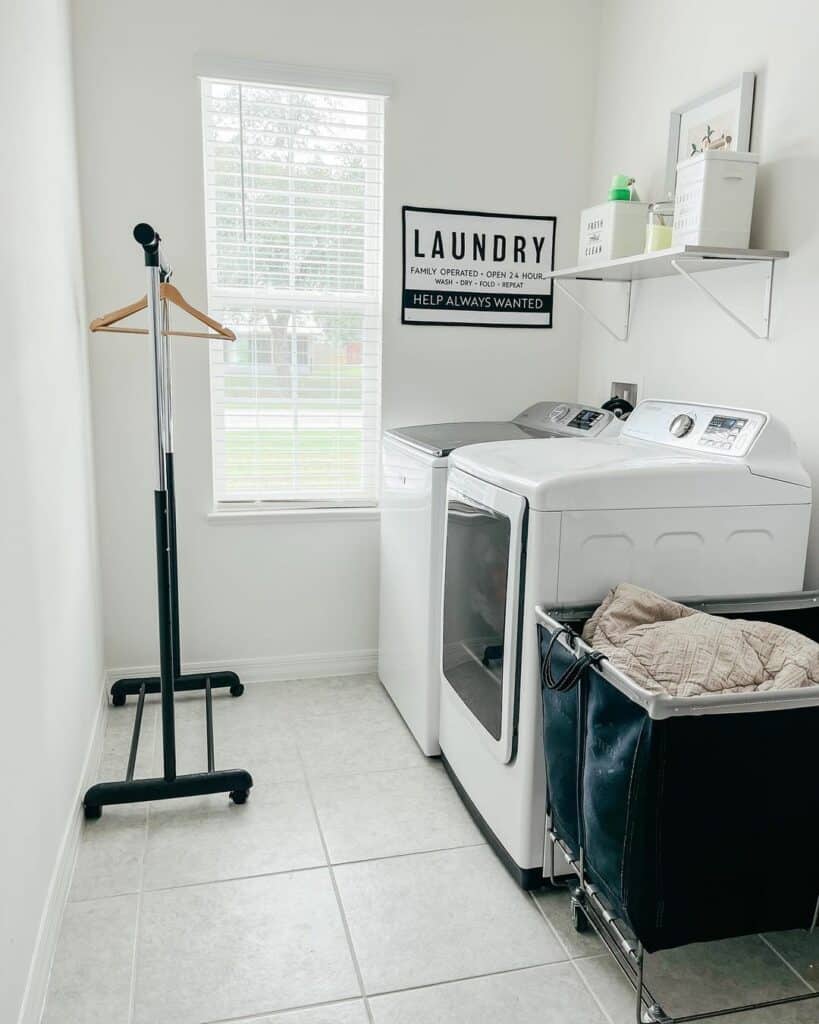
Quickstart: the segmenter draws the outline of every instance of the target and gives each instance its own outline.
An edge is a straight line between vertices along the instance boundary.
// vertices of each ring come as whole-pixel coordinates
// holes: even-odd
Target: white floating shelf
[[[689,281],[715,305],[748,333],[758,339],[769,339],[773,272],[775,261],[789,258],[789,252],[784,250],[742,249],[685,245],[654,252],[554,271],[549,276],[563,293],[614,337],[622,341],[628,338],[631,309],[631,284],[635,281],[679,275]],[[767,264],[768,272],[763,303],[762,323],[763,333],[759,332],[734,313],[695,277],[702,272],[750,265]],[[623,321],[624,333],[619,333],[603,321],[562,283],[570,280],[614,282],[628,285]]]
[[[760,262],[769,262],[788,258],[790,252],[781,250],[741,249],[685,245],[604,262],[569,268],[552,272],[549,276],[557,280],[566,279],[616,281],[626,282],[652,278],[671,276],[679,272],[673,262],[684,259],[690,272],[721,269]]]

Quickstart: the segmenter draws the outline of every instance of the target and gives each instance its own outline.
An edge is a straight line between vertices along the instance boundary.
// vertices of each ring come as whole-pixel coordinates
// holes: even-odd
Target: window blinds
[[[208,79],[202,79],[209,310],[234,331],[237,341],[211,343],[211,378],[215,501],[219,502],[289,502],[298,505],[367,505],[376,500],[380,423],[384,97]]]

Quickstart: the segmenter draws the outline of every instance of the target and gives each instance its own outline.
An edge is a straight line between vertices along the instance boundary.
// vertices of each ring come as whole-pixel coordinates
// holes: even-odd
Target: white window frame
[[[231,58],[208,54],[195,56],[194,69],[201,95],[202,80],[296,88],[305,91],[347,93],[358,96],[387,98],[393,94],[392,82],[388,77],[325,68],[307,67]],[[338,498],[301,500],[275,499],[235,500],[218,499],[216,495],[216,452],[215,437],[217,425],[213,395],[214,375],[212,371],[213,348],[209,362],[211,443],[211,482],[213,508],[208,517],[215,520],[256,522],[273,516],[286,520],[322,521],[335,516],[352,521],[377,517],[380,454],[374,459],[371,468],[373,474],[372,499],[364,501],[349,501]],[[382,257],[377,267],[365,261],[364,267],[367,283],[366,293],[380,295],[377,302],[365,301],[358,293],[338,294],[326,299],[313,295],[310,300],[315,309],[338,309],[347,305],[363,316],[365,322],[378,319],[383,346],[383,230],[384,209],[383,188],[377,199],[379,215],[378,233]],[[260,297],[258,291],[252,297],[242,288],[213,288],[209,286],[209,293],[239,306],[245,298],[251,304]],[[278,308],[299,308],[304,304],[305,291],[270,290]],[[381,426],[381,401],[379,393],[372,440],[378,452]],[[205,125],[203,108],[202,144],[203,148],[203,203],[207,206],[207,183],[204,174]],[[380,393],[381,375],[381,352],[380,348],[376,381]]]

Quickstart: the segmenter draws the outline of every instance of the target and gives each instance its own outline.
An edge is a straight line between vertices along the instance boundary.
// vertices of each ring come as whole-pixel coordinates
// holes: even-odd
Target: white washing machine
[[[640,403],[616,438],[546,444],[541,442],[485,444],[458,451],[450,460],[443,602],[443,664],[440,699],[440,746],[448,769],[463,798],[492,845],[522,886],[533,887],[542,883],[545,816],[545,782],[535,605],[592,604],[619,582],[630,581],[669,596],[748,595],[798,591],[802,588],[812,499],[810,482],[786,427],[765,413],[663,401]]]
[[[446,423],[412,426],[385,432],[382,454],[379,677],[425,755],[438,755],[438,726],[441,652],[441,587],[446,506],[447,469],[450,453],[459,447],[488,441],[593,437],[619,429],[619,420],[610,412],[572,403],[538,402],[510,421]]]

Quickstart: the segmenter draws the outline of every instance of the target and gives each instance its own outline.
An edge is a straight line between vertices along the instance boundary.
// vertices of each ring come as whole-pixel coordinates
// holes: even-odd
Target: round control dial
[[[694,425],[694,419],[690,416],[686,414],[678,414],[672,421],[669,427],[671,434],[679,438],[686,436],[692,429]]]
[[[559,405],[552,409],[548,416],[549,420],[552,422],[557,422],[563,419],[569,413],[569,406],[564,404],[565,405]]]

